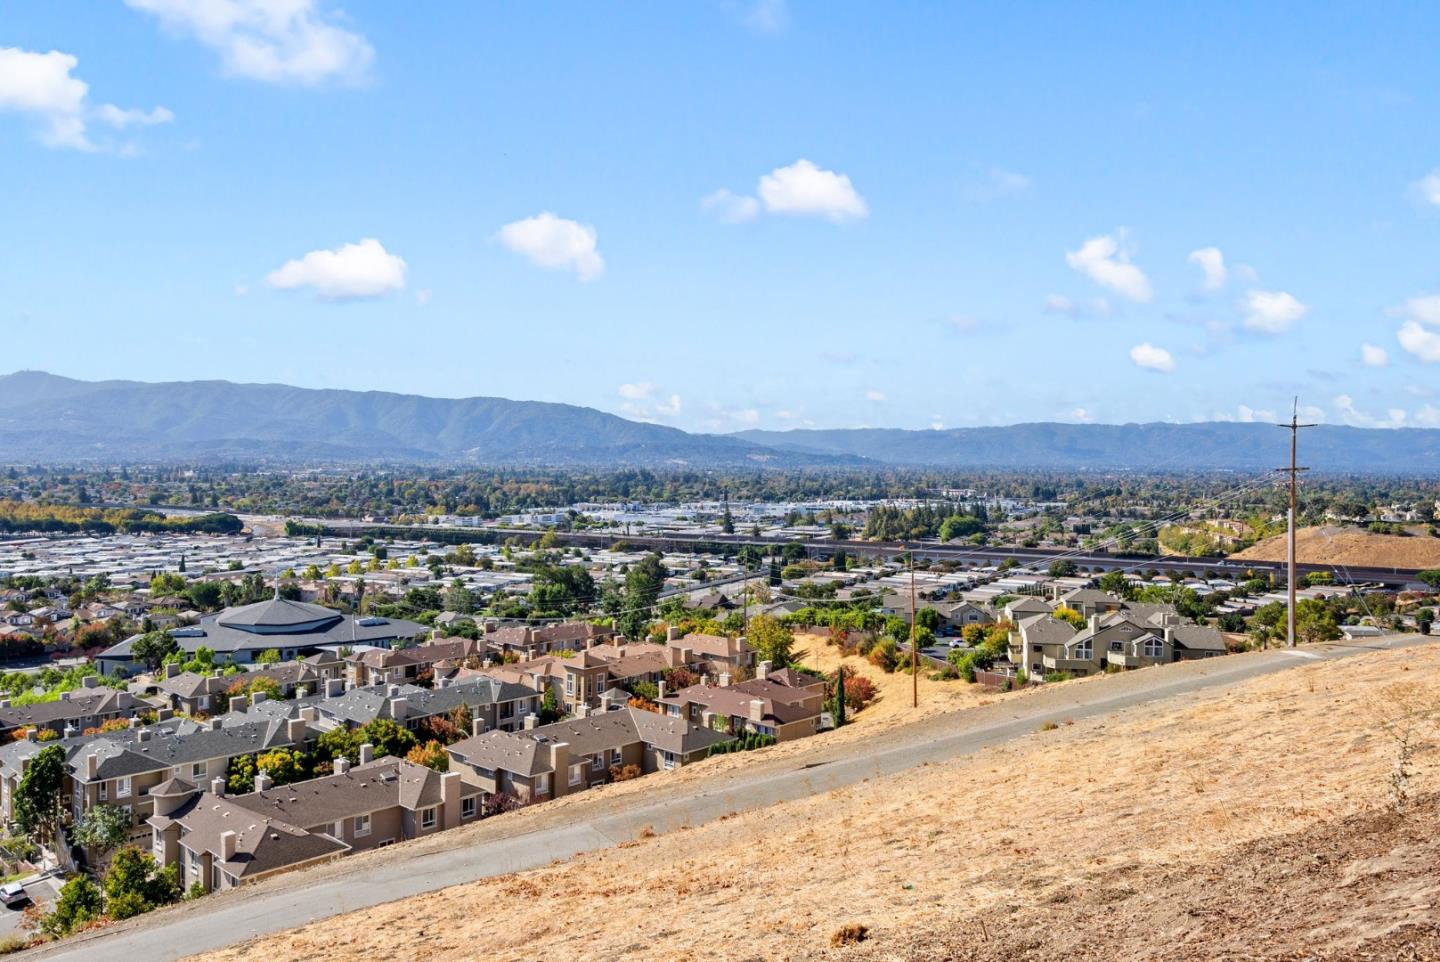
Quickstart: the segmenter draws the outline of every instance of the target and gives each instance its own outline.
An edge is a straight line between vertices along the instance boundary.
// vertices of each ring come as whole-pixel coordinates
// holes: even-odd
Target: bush
[[[844,680],[844,689],[846,708],[852,711],[859,711],[868,705],[875,697],[877,693],[876,687],[870,679],[857,675],[852,675]]]
[[[1071,673],[1067,671],[1048,672],[1044,676],[1044,681],[1048,683],[1068,681],[1073,677]]]
[[[898,647],[893,638],[887,636],[876,643],[871,649],[868,655],[868,659],[872,665],[881,669],[887,673],[893,673],[896,669],[898,662]]]

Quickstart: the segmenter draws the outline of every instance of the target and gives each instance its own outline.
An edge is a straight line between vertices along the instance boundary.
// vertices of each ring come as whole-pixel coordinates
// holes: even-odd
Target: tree
[[[231,758],[227,766],[226,783],[226,790],[229,795],[236,795],[245,794],[254,791],[254,781],[257,769],[254,756],[248,755],[239,755]]]
[[[26,767],[16,788],[13,805],[15,821],[20,830],[40,844],[51,844],[56,840],[64,813],[64,786],[66,775],[66,760],[65,749],[57,744],[41,749]]]
[[[404,757],[416,743],[415,736],[405,727],[390,719],[374,719],[355,732],[359,737],[356,756],[352,761],[358,761],[358,744],[370,743],[373,747],[376,758],[387,756]]]
[[[1052,616],[1057,619],[1068,623],[1078,630],[1085,628],[1087,623],[1085,617],[1080,611],[1070,608],[1065,605],[1060,605],[1052,612]]]
[[[931,607],[925,607],[918,610],[915,618],[917,629],[924,629],[930,631],[933,635],[940,627],[942,619],[939,611]]]
[[[103,881],[106,914],[117,920],[132,917],[178,900],[181,894],[178,882],[178,866],[160,867],[151,854],[133,846],[126,846],[118,851],[112,859]]]
[[[1418,571],[1416,575],[1417,579],[1429,586],[1432,591],[1440,592],[1440,569],[1427,569]]]
[[[755,649],[757,661],[770,661],[772,670],[776,670],[789,666],[794,659],[794,637],[791,631],[772,616],[763,614],[751,619],[747,632],[747,641]]]
[[[227,689],[227,697],[248,696],[253,700],[256,693],[263,693],[268,700],[280,700],[283,696],[283,689],[277,681],[267,676],[262,675],[250,677],[248,673],[240,673]]]
[[[181,592],[186,588],[187,582],[185,578],[178,574],[167,572],[161,572],[152,577],[149,587],[152,597],[160,597]]]
[[[410,762],[428,767],[437,772],[447,772],[449,756],[439,741],[431,740],[412,748],[405,757]]]
[[[137,638],[131,646],[131,654],[134,659],[143,662],[151,672],[163,663],[167,656],[179,650],[179,646],[169,632],[161,631],[149,631]]]
[[[735,533],[735,527],[733,517],[727,500],[724,507],[721,522],[721,530],[723,534],[730,535]]]
[[[221,606],[222,600],[222,592],[219,583],[212,581],[198,581],[191,584],[185,589],[184,594],[197,609],[204,610],[211,610]]]
[[[305,756],[299,751],[293,749],[277,748],[257,756],[255,762],[256,770],[265,772],[276,786],[302,781],[306,776]]]
[[[622,633],[628,638],[635,639],[643,636],[645,627],[651,619],[651,611],[655,605],[668,573],[662,562],[659,554],[652,553],[635,565],[626,573],[624,602],[625,608],[621,615],[619,625]]]
[[[281,660],[281,655],[278,649],[273,648],[264,650],[255,657],[255,663],[262,665],[271,665],[278,664]]]
[[[1051,563],[1049,567],[1049,574],[1053,577],[1069,577],[1074,576],[1077,570],[1076,564],[1073,560],[1067,559],[1060,559]]]
[[[560,707],[553,687],[547,685],[541,697],[538,715],[538,721],[542,724],[548,724],[561,720],[564,716],[564,712]]]
[[[1335,614],[1324,602],[1317,599],[1302,599],[1296,604],[1295,619],[1295,631],[1299,642],[1310,643],[1338,639],[1341,635]]]
[[[1135,594],[1135,589],[1123,572],[1117,571],[1110,571],[1102,575],[1098,580],[1098,585],[1101,590],[1125,600],[1132,600]]]
[[[70,838],[82,847],[101,855],[125,842],[132,824],[132,817],[129,811],[115,805],[101,804],[86,810],[70,833]]]
[[[42,933],[52,938],[61,938],[99,918],[102,912],[103,899],[101,890],[89,877],[82,874],[73,876],[61,887],[51,912],[44,916],[40,923]]]
[[[1430,635],[1435,616],[1432,609],[1426,608],[1421,610],[1417,615],[1417,628],[1420,634],[1425,635]]]
[[[470,613],[475,608],[473,593],[461,579],[457,578],[452,581],[443,594],[443,602],[445,610],[466,614]]]

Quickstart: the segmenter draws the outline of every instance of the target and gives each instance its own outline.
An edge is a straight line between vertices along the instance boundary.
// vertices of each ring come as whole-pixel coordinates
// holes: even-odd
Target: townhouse
[[[447,748],[452,771],[459,772],[469,784],[479,787],[486,802],[498,797],[512,798],[521,804],[529,804],[581,791],[631,772],[646,774],[680,767],[706,757],[712,746],[733,740],[728,734],[694,725],[684,719],[628,707],[610,708],[541,727],[530,717],[521,732],[480,732]]]
[[[23,729],[48,730],[62,734],[68,730],[81,731],[99,726],[114,719],[133,717],[136,711],[147,706],[139,704],[130,692],[97,685],[99,680],[92,676],[83,679],[81,689],[61,693],[56,700],[20,706],[13,705],[10,699],[0,699],[0,739]]]
[[[723,675],[716,686],[705,682],[659,698],[660,707],[671,717],[679,718],[708,729],[736,736],[751,732],[773,737],[779,742],[809,736],[819,732],[825,697],[823,681],[816,685],[810,676],[796,672],[770,677],[762,661],[757,678],[732,685]]]

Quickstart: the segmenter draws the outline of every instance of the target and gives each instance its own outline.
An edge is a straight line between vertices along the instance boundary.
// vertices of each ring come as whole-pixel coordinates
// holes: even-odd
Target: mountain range
[[[282,385],[202,381],[159,383],[79,380],[24,370],[0,377],[0,463],[243,460],[349,463],[396,462],[496,465],[619,466],[726,468],[853,468],[901,466],[1094,470],[1262,470],[1279,466],[1288,457],[1287,436],[1270,424],[1224,422],[1105,425],[1049,423],[943,430],[862,429],[747,431],[729,435],[691,433],[573,405],[479,397],[447,399],[393,393],[306,389]],[[1302,433],[1302,460],[1316,471],[1440,474],[1440,429],[1367,429],[1324,424]]]

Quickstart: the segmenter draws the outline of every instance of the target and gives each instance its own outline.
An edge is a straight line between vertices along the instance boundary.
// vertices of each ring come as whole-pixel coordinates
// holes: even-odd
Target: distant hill
[[[1223,469],[1255,471],[1279,466],[1289,453],[1284,432],[1268,424],[1223,423],[1106,425],[1041,423],[931,431],[889,429],[748,431],[732,435],[696,434],[573,405],[489,398],[444,399],[394,393],[306,389],[280,385],[201,381],[183,382],[85,381],[26,371],[0,377],[0,462],[263,460],[286,462],[404,462],[497,465],[689,466],[702,468],[930,466],[956,468],[1184,471]],[[1316,471],[1440,474],[1440,429],[1378,430],[1321,425],[1303,433],[1302,461]]]
[[[752,429],[731,436],[786,452],[860,457],[892,465],[967,467],[1174,471],[1222,469],[1253,471],[1282,466],[1288,459],[1288,435],[1273,425],[1258,423],[1212,422],[1181,424],[1159,422],[1117,425],[1046,423],[939,430],[859,429],[766,431]],[[1323,424],[1302,432],[1301,463],[1325,472],[1440,474],[1440,429],[1366,429]]]
[[[690,434],[674,428],[636,422],[585,407],[494,398],[441,399],[391,393],[304,389],[279,385],[209,381],[154,383],[123,381],[87,382],[36,372],[0,376],[0,461],[263,459],[287,461],[386,461],[494,464],[598,465],[795,466],[856,463],[853,457],[781,452],[737,438]]]

